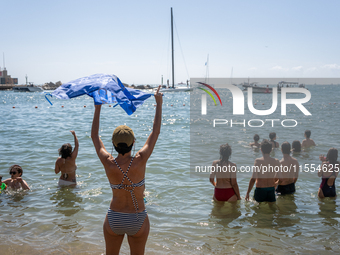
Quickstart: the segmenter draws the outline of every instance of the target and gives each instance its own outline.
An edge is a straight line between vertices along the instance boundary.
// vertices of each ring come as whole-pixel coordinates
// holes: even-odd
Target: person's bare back
[[[270,157],[270,153],[272,149],[272,145],[268,140],[264,140],[261,144],[261,150],[263,157],[255,159],[252,177],[249,182],[249,187],[245,199],[249,201],[249,195],[255,183],[256,187],[254,195],[254,199],[258,202],[276,202],[275,193],[275,187],[277,179],[277,173],[280,169],[280,163],[277,159]]]
[[[256,187],[260,188],[273,187],[275,186],[275,180],[277,173],[277,172],[280,167],[280,163],[278,159],[273,158],[268,155],[270,154],[264,154],[264,156],[255,160],[254,166],[257,166],[258,171],[256,173]]]
[[[281,185],[287,185],[293,183],[295,183],[297,180],[299,172],[299,165],[298,161],[294,158],[287,154],[284,154],[282,160],[281,158],[280,163],[282,166],[282,170],[280,171],[278,176],[279,180],[278,184]]]
[[[311,139],[309,137],[308,139],[304,139],[302,142],[301,147],[307,148],[308,147],[316,146],[315,142]]]
[[[315,142],[310,138],[311,134],[311,131],[310,130],[306,130],[304,134],[304,135],[306,139],[303,140],[301,146],[301,147],[305,148],[309,147],[316,146]]]

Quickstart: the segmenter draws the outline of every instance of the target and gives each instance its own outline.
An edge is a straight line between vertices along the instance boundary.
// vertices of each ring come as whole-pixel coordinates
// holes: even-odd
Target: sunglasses
[[[16,172],[10,172],[10,175],[13,175],[11,174],[15,175],[18,173]]]

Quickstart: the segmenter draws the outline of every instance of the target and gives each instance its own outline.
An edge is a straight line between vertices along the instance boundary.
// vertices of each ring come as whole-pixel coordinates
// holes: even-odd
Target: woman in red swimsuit
[[[231,148],[228,144],[220,145],[220,159],[213,162],[211,171],[210,176],[210,181],[215,188],[213,199],[216,201],[223,201],[234,202],[241,199],[237,182],[236,175],[237,169],[236,164],[229,161],[229,156],[230,158],[232,152]],[[216,176],[216,182],[214,181]]]

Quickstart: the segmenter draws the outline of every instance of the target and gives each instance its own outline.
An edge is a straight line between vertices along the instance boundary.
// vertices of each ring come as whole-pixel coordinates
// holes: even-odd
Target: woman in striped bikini
[[[135,156],[131,156],[131,150],[133,146],[135,139],[132,129],[124,125],[117,127],[113,133],[112,140],[113,145],[118,153],[118,157],[113,157],[106,149],[98,134],[101,105],[95,105],[95,109],[91,133],[92,140],[98,156],[103,165],[111,187],[113,195],[107,215],[105,219],[103,228],[106,246],[106,254],[118,254],[125,235],[127,233],[131,254],[144,254],[145,247],[149,232],[150,226],[144,202],[143,195],[145,187],[145,177],[146,163],[153,150],[159,135],[161,126],[162,110],[162,93],[159,94],[160,86],[155,94],[154,94],[157,106],[152,131],[143,147],[137,152]]]

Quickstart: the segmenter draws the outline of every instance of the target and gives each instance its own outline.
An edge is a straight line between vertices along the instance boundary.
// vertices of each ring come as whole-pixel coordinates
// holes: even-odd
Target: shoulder
[[[262,162],[263,162],[263,158],[256,158],[254,162],[254,164],[258,164]]]
[[[219,161],[221,160],[214,160],[212,164],[215,165],[221,162]]]
[[[236,164],[232,162],[229,162],[229,165],[232,166],[236,166]]]
[[[62,161],[63,163],[63,158],[59,157],[56,161],[57,164],[61,163]]]
[[[2,182],[6,184],[11,182],[11,178],[9,178],[3,181]]]
[[[136,164],[139,165],[144,164],[142,165],[146,164],[145,160],[145,156],[144,158],[143,155],[138,152],[137,152],[135,156],[133,157],[132,164]],[[113,162],[114,163],[115,158],[113,157],[108,157],[107,161]]]

